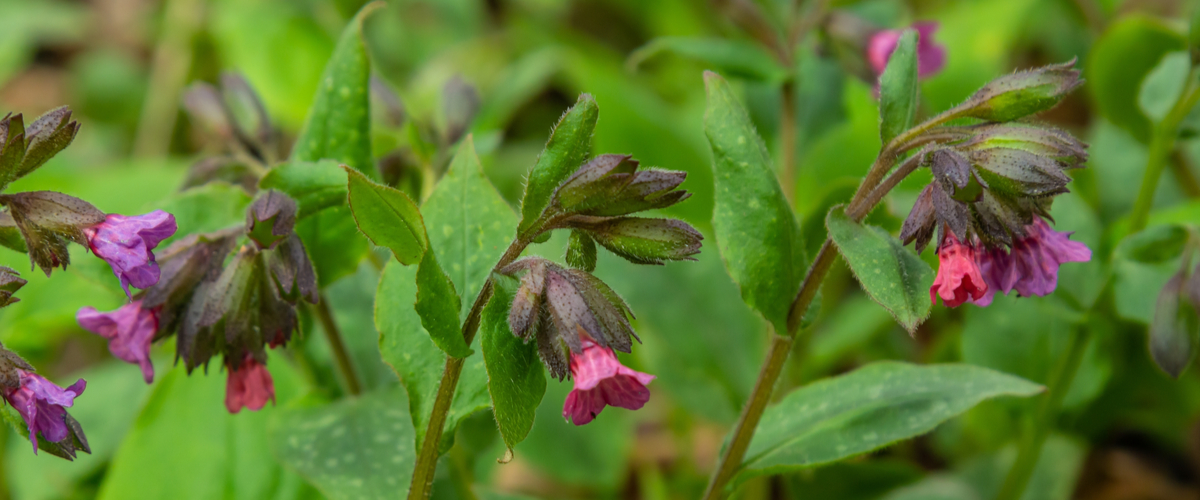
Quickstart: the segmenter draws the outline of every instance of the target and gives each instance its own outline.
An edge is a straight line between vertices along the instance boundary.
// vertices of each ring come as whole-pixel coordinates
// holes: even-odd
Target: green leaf
[[[302,219],[329,207],[345,206],[347,202],[347,173],[333,159],[315,162],[292,161],[272,168],[259,183],[260,190],[274,189],[284,192],[297,201],[299,205],[298,219]]]
[[[422,326],[429,332],[434,343],[447,354],[456,358],[465,358],[473,352],[466,345],[461,329],[460,318],[461,300],[449,278],[438,263],[435,252],[425,252],[418,266],[416,281],[418,290],[415,309],[421,319]]]
[[[627,67],[635,69],[645,61],[661,53],[672,52],[684,57],[696,60],[711,66],[711,69],[726,75],[773,84],[781,83],[788,75],[788,69],[780,65],[775,58],[758,44],[746,41],[717,38],[689,37],[663,37],[654,39],[631,53],[627,60]]]
[[[429,245],[461,296],[472,299],[464,302],[460,317],[465,314],[509,242],[517,221],[514,213],[484,175],[474,151],[473,140],[469,137],[462,141],[449,169],[423,206],[425,224],[429,229]],[[417,291],[415,281],[417,270],[389,263],[381,277],[375,305],[375,320],[384,360],[394,369],[407,389],[418,443],[423,439],[445,361],[444,353],[434,344],[413,307]],[[487,378],[481,353],[477,352],[467,357],[445,429],[443,447],[450,443],[460,419],[488,406]]]
[[[175,218],[178,230],[172,237],[159,244],[163,249],[176,239],[192,234],[216,231],[245,223],[245,211],[253,199],[241,188],[223,183],[212,183],[178,193],[157,205],[157,207],[172,214]]]
[[[571,231],[566,253],[565,260],[568,265],[574,268],[583,270],[587,272],[592,272],[596,269],[597,253],[595,241],[585,232],[577,230]]]
[[[591,95],[586,93],[580,95],[575,105],[563,115],[553,129],[544,149],[529,173],[521,208],[522,217],[518,229],[518,234],[522,234],[529,230],[549,204],[552,195],[559,185],[580,167],[590,154],[592,137],[598,118],[598,106]]]
[[[331,58],[322,74],[321,82],[304,126],[293,147],[292,160],[313,162],[324,159],[332,159],[346,164],[363,173],[371,173],[375,171],[371,147],[369,95],[370,62],[362,36],[363,20],[372,12],[384,6],[383,1],[365,5],[344,30]]]
[[[1160,61],[1146,76],[1142,82],[1137,98],[1138,105],[1144,114],[1154,123],[1160,122],[1168,113],[1175,104],[1184,90],[1191,67],[1191,57],[1187,51],[1178,51],[1165,54]]]
[[[562,417],[563,403],[572,387],[571,382],[549,384],[547,392],[537,410],[537,424],[521,446],[521,460],[528,463],[539,472],[562,483],[604,491],[616,491],[627,478],[636,431],[631,417],[633,413],[623,409],[608,407],[595,421],[583,426],[575,426]]]
[[[934,272],[921,258],[881,228],[861,225],[845,215],[843,208],[834,208],[826,218],[829,235],[869,296],[889,311],[902,326],[912,334],[928,315],[931,307],[929,289],[934,279]]]
[[[512,208],[507,204],[485,175],[475,151],[473,138],[469,136],[461,142],[448,170],[422,207],[431,246],[437,253],[437,257],[461,296],[468,299],[462,303],[464,317],[479,293],[485,280],[490,277],[492,268],[510,243],[517,220]]]
[[[510,450],[526,438],[533,426],[536,411],[546,390],[545,370],[538,356],[535,343],[526,343],[511,333],[507,320],[508,312],[512,299],[515,282],[505,286],[498,282],[495,287],[495,292],[483,312],[481,328],[483,354],[489,382],[488,389],[492,401],[495,420],[506,447]]]
[[[181,365],[161,375],[154,385],[152,392],[114,456],[95,497],[102,499],[154,499],[207,500],[215,498],[306,498],[311,491],[300,477],[282,468],[269,454],[267,424],[277,407],[269,405],[257,412],[244,409],[237,415],[229,414],[223,403],[226,389],[226,374],[214,369],[205,374],[198,370],[188,377]],[[285,405],[304,390],[300,377],[282,357],[273,354],[267,365],[273,377],[278,406]]]
[[[1114,258],[1148,264],[1155,264],[1171,261],[1180,257],[1189,238],[1189,231],[1181,224],[1164,224],[1152,226],[1140,232],[1128,236],[1119,244],[1114,252]]]
[[[375,301],[375,324],[380,336],[379,342],[382,358],[396,373],[407,391],[414,433],[414,445],[419,449],[426,433],[433,405],[447,358],[444,352],[434,343],[413,306],[417,294],[416,281],[417,268],[389,261],[380,279]],[[441,445],[443,450],[448,449],[459,421],[468,415],[488,407],[487,378],[481,353],[475,352],[466,360],[447,419]]]
[[[402,495],[410,483],[415,460],[412,424],[408,417],[408,406],[400,389],[372,392],[356,398],[344,399],[329,405],[287,409],[275,415],[269,428],[270,449],[281,462],[311,482],[327,497],[334,500],[376,498],[395,498]]]
[[[771,165],[770,157],[744,109],[733,94],[727,82],[716,73],[705,72],[707,106],[704,118],[705,132],[712,150],[716,189],[713,216],[713,224],[720,252],[727,268],[740,289],[743,300],[759,312],[781,332],[785,331],[787,314],[805,272],[805,258],[799,225],[783,194]]]
[[[1152,124],[1138,106],[1139,86],[1145,77],[1165,54],[1184,49],[1186,44],[1185,38],[1175,30],[1161,21],[1144,15],[1135,14],[1121,17],[1112,23],[1105,32],[1092,46],[1085,67],[1085,75],[1097,109],[1107,119],[1125,130],[1144,143],[1149,141]]]
[[[920,366],[897,362],[877,362],[845,375],[823,380],[794,391],[765,412],[749,447],[741,470],[734,479],[734,485],[756,476],[796,470],[832,462],[871,451],[899,441],[923,434],[985,400],[1002,396],[1031,396],[1040,392],[1042,387],[1017,377],[970,365],[936,365]]]
[[[880,116],[880,133],[882,141],[885,145],[895,137],[912,126],[918,106],[918,70],[916,49],[918,34],[914,29],[906,29],[900,38],[880,78],[879,106]]]
[[[405,194],[393,188],[375,183],[362,174],[347,167],[349,204],[359,229],[375,244],[390,249],[397,260],[403,264],[410,265],[419,262],[429,245],[423,220],[415,203]]]

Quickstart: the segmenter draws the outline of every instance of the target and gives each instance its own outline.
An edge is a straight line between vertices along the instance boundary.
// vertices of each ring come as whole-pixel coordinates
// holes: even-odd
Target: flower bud
[[[21,384],[20,375],[21,371],[31,372],[35,371],[32,366],[17,354],[9,350],[0,343],[0,390],[13,390],[19,388]]]
[[[185,190],[189,188],[204,185],[214,181],[223,181],[233,185],[241,186],[246,192],[253,192],[257,189],[258,177],[242,162],[225,156],[201,158],[191,166],[184,181],[179,190]]]
[[[281,297],[294,305],[302,298],[312,304],[316,304],[319,299],[317,281],[314,268],[311,262],[301,239],[293,233],[282,240],[276,248],[266,253],[267,264],[274,282]]]
[[[686,173],[680,172],[656,170],[637,171],[640,163],[627,155],[605,154],[596,157],[584,164],[556,190],[552,204],[560,213],[594,216],[619,216],[646,210],[669,207],[691,196],[687,191],[673,191],[686,179]]]
[[[222,141],[232,141],[235,137],[233,118],[226,107],[218,89],[209,83],[199,82],[190,85],[184,92],[182,98],[183,107],[188,113],[192,121],[201,126]]]
[[[261,100],[249,83],[239,72],[223,72],[220,76],[222,101],[238,137],[253,153],[263,157],[264,150],[275,148],[277,135],[264,106]]]
[[[18,168],[11,170],[11,166],[0,164],[0,172],[4,172],[10,182],[23,176],[35,170],[70,144],[77,134],[80,127],[78,122],[71,121],[72,113],[68,107],[64,106],[50,111],[41,116],[25,129],[24,142],[25,151]],[[6,154],[0,153],[0,161],[7,158]]]
[[[293,233],[297,211],[297,204],[293,199],[279,191],[269,190],[259,196],[255,200],[247,209],[245,226],[247,235],[253,240],[260,249],[271,249],[280,241]]]
[[[9,212],[26,243],[32,263],[42,269],[48,276],[52,268],[59,267],[65,269],[69,262],[67,244],[70,240],[87,247],[88,241],[83,229],[105,221],[105,214],[87,202],[64,194],[50,191],[33,191],[0,196],[0,203],[9,206]]]
[[[969,139],[956,146],[962,150],[969,151],[996,148],[1012,148],[1059,161],[1069,168],[1079,167],[1088,160],[1087,145],[1065,131],[1051,127],[1018,123],[991,123],[970,127],[964,127],[957,130],[968,135]]]
[[[972,117],[995,122],[1005,122],[1015,120],[1047,110],[1055,106],[1069,93],[1083,83],[1078,70],[1074,69],[1075,59],[1067,62],[1019,72],[996,79],[985,85],[958,107],[960,111],[955,114],[960,117]]]
[[[382,108],[381,112],[377,113],[389,127],[397,129],[403,126],[407,118],[407,114],[403,103],[395,92],[390,88],[386,82],[376,75],[372,75],[370,79],[370,91],[373,98],[372,103]]]
[[[240,231],[234,229],[202,235],[192,235],[173,243],[159,254],[160,276],[158,283],[146,289],[141,297],[142,307],[159,310],[159,322],[163,331],[170,331],[175,329],[184,309],[202,281],[214,281],[220,274],[225,258],[231,251]]]
[[[689,225],[679,220],[626,217],[598,219],[593,218],[575,217],[568,221],[570,227],[583,231],[598,243],[614,253],[636,264],[662,265],[665,260],[696,260],[690,256],[699,253],[703,236]]]
[[[10,305],[21,300],[12,296],[26,284],[26,280],[22,279],[17,271],[6,267],[0,266],[0,308]]]
[[[453,144],[458,142],[469,127],[480,107],[480,99],[479,94],[475,87],[467,83],[460,76],[455,76],[446,82],[442,90],[442,109],[445,120],[445,139],[447,144]]]
[[[203,313],[198,326],[213,328],[215,333],[223,331],[225,343],[243,345],[262,345],[260,334],[254,327],[255,311],[254,307],[262,272],[260,254],[252,248],[243,247],[208,290]]]
[[[1149,331],[1149,347],[1155,363],[1173,377],[1178,377],[1191,361],[1195,351],[1194,340],[1200,333],[1200,320],[1197,316],[1197,308],[1189,298],[1187,288],[1189,278],[1183,270],[1170,278],[1159,294],[1153,319]]]

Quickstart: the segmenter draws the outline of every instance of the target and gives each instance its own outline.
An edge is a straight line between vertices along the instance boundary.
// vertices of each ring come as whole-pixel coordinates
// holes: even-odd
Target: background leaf
[[[1144,114],[1154,123],[1161,121],[1168,113],[1184,90],[1191,67],[1191,59],[1189,53],[1185,51],[1166,53],[1156,66],[1147,74],[1140,87],[1137,98],[1138,105]]]
[[[698,60],[713,70],[726,75],[774,84],[782,82],[788,75],[788,69],[780,65],[773,56],[758,44],[746,41],[715,38],[687,37],[662,37],[650,41],[630,54],[627,60],[627,67],[636,68],[647,60],[663,53],[674,53],[687,58]]]
[[[715,73],[705,72],[705,83],[708,99],[704,120],[705,132],[712,150],[714,176],[716,184],[713,225],[721,255],[729,272],[741,289],[743,300],[757,310],[781,332],[785,331],[787,314],[805,271],[805,263],[799,225],[783,194],[770,163],[770,158],[747,115],[725,80]]]
[[[1097,109],[1104,117],[1125,130],[1144,143],[1149,141],[1151,123],[1138,107],[1138,90],[1143,80],[1166,53],[1185,49],[1184,37],[1158,20],[1142,15],[1132,15],[1118,20],[1111,24],[1089,53],[1084,75]]]
[[[1016,377],[969,365],[943,365],[921,366],[895,362],[878,362],[844,375],[816,382],[793,392],[765,412],[747,452],[743,467],[734,480],[735,485],[754,476],[819,465],[870,451],[894,442],[922,434],[984,400],[1002,396],[1031,396],[1043,390],[1040,386]]]
[[[298,220],[328,208],[347,205],[347,173],[339,165],[337,161],[324,160],[316,162],[293,161],[273,167],[263,178],[259,184],[260,189],[274,189],[284,192],[297,201],[299,205]]]
[[[843,208],[835,208],[828,215],[826,221],[830,236],[862,286],[871,298],[888,310],[899,323],[912,333],[929,314],[931,304],[928,291],[934,280],[934,271],[917,255],[881,228],[857,224],[846,216]]]
[[[379,391],[321,406],[290,408],[275,414],[269,428],[271,450],[285,465],[310,481],[328,498],[336,500],[344,499],[395,498],[405,492],[411,479],[415,458],[412,423],[408,416],[407,401],[399,388],[387,391]]]
[[[918,72],[916,47],[918,38],[917,32],[912,29],[906,29],[899,39],[886,67],[879,80],[880,133],[882,141],[885,145],[895,137],[912,126],[918,107]]]

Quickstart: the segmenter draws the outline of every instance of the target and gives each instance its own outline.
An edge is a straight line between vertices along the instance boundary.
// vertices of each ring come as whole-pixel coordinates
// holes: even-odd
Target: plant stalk
[[[322,292],[319,297],[319,301],[313,308],[327,338],[334,356],[335,362],[345,384],[347,392],[352,395],[358,395],[362,393],[361,385],[339,329],[333,317],[327,296]]]
[[[408,496],[408,500],[423,500],[429,498],[439,455],[439,446],[447,418],[461,373],[466,359],[447,356],[447,360],[426,431],[417,459]],[[494,284],[489,275],[469,312],[463,327],[463,334],[466,345],[470,345],[480,325],[482,310],[492,296]],[[509,247],[491,271],[495,272],[515,261],[537,235],[536,231],[533,235],[520,235]],[[543,217],[542,224],[534,224],[535,228],[543,228],[547,226]]]
[[[1197,84],[1197,69],[1193,68],[1189,73],[1187,86],[1168,113],[1153,129],[1144,176],[1133,208],[1129,230],[1130,234],[1140,231],[1146,227],[1149,215],[1160,178],[1169,157],[1174,150],[1179,126],[1200,98],[1200,88]]]
[[[789,80],[782,85],[781,92],[781,98],[780,139],[782,151],[782,165],[780,171],[780,181],[786,198],[790,207],[794,202],[797,164],[796,163],[796,149],[795,80]]]
[[[1045,441],[1048,436],[1065,398],[1079,369],[1088,341],[1088,330],[1085,323],[1072,328],[1067,348],[1060,358],[1048,382],[1048,392],[1041,397],[1030,428],[1025,434],[1020,445],[1017,457],[1004,482],[996,500],[1020,500],[1035,469]]]
[[[139,122],[133,148],[136,157],[161,157],[167,154],[177,118],[179,93],[185,84],[193,59],[191,44],[202,18],[203,0],[169,0],[164,5],[163,28],[159,34],[159,41],[154,51],[150,83]]]

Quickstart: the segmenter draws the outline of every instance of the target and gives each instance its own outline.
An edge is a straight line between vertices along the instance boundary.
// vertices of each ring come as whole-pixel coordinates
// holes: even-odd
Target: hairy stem
[[[319,298],[319,302],[313,308],[316,315],[329,342],[338,369],[341,374],[348,393],[355,396],[362,392],[361,385],[339,329],[333,317],[327,296],[322,292]]]
[[[1035,469],[1045,441],[1048,436],[1061,407],[1063,401],[1070,388],[1078,370],[1088,342],[1088,330],[1086,325],[1077,325],[1072,329],[1068,342],[1068,347],[1063,353],[1048,381],[1048,392],[1041,397],[1029,429],[1023,436],[1016,459],[1005,480],[996,500],[1020,500]]]
[[[795,80],[789,80],[782,85],[781,92],[780,143],[782,150],[782,163],[780,171],[780,181],[786,198],[790,206],[794,202],[796,173],[796,137],[795,94]]]
[[[1165,165],[1175,146],[1179,125],[1200,99],[1200,86],[1196,85],[1197,71],[1195,67],[1189,74],[1187,88],[1180,96],[1165,117],[1153,128],[1144,175],[1132,212],[1129,233],[1141,232],[1146,226],[1156,190]]]
[[[455,358],[447,355],[447,360],[426,431],[417,459],[408,496],[408,500],[424,500],[430,496],[439,453],[439,446],[447,418],[466,358]],[[480,324],[482,310],[493,294],[494,284],[489,274],[463,325],[463,336],[467,346],[471,344]],[[519,236],[509,247],[492,270],[494,272],[514,262],[539,233],[533,231],[531,236]],[[544,223],[533,227],[545,227]]]

